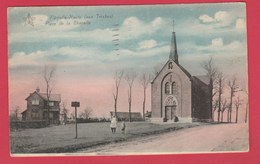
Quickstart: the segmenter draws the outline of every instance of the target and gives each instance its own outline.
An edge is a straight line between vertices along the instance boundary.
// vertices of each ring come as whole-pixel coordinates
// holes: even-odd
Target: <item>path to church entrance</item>
[[[119,143],[112,144],[90,150],[83,150],[79,152],[82,153],[107,154],[133,154],[166,153],[193,153],[200,152],[233,151],[248,151],[248,125],[242,123],[240,124],[224,124],[209,126],[204,126],[191,128],[154,136],[151,136],[137,140],[127,142]]]

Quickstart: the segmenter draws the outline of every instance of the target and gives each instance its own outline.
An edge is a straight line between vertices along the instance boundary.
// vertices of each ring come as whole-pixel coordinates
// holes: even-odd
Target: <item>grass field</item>
[[[109,128],[110,123],[92,123],[78,124],[78,137],[79,138],[75,139],[75,126],[74,124],[55,126],[37,129],[29,129],[14,131],[10,131],[10,145],[12,154],[37,153],[58,153],[73,152],[85,148],[90,148],[94,146],[102,145],[115,142],[119,142],[139,137],[150,135],[157,134],[165,132],[172,131],[184,128],[188,128],[200,125],[199,123],[192,123],[164,124],[155,124],[144,122],[135,122],[131,123],[127,122],[126,125],[127,129],[125,134],[121,133],[120,127],[117,128],[117,132],[114,134],[111,133],[110,126]]]

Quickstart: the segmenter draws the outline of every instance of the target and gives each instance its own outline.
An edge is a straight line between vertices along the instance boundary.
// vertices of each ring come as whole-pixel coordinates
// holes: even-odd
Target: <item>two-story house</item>
[[[49,105],[49,115],[50,123],[53,124],[57,124],[59,123],[60,113],[60,109],[61,95],[59,94],[51,94],[48,102],[47,94],[45,93],[40,93],[40,89],[38,87],[33,93],[29,93],[31,94],[25,99],[27,102],[27,108],[26,110],[22,112],[22,120],[32,121],[33,120],[47,120],[48,118],[48,103]]]

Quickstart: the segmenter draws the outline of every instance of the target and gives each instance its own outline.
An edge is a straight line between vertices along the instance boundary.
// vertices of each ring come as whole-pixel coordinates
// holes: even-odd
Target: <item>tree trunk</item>
[[[236,108],[236,124],[238,121],[238,108]]]
[[[246,110],[245,119],[245,123],[247,123],[247,121],[248,115],[247,117],[248,113],[248,103],[246,103]]]
[[[218,116],[218,122],[220,122],[220,118],[221,106],[221,92],[220,90],[219,97],[219,103]],[[221,88],[221,83],[220,86]]]
[[[232,89],[231,94],[230,104],[229,115],[229,122],[232,122],[232,103],[233,95],[233,91]]]
[[[114,106],[115,110],[115,116],[117,116],[117,98],[115,98],[115,102]]]
[[[221,122],[223,122],[223,115],[224,111],[221,111]]]
[[[129,96],[128,94],[129,98],[128,96],[129,110],[129,121],[131,122],[132,121],[131,116],[131,107],[132,93],[132,86],[129,86]]]
[[[146,95],[146,89],[144,87],[144,93],[143,106],[143,118],[145,122],[145,109]]]

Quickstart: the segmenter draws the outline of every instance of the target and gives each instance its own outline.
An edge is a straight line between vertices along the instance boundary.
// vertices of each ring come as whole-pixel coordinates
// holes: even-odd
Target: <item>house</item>
[[[49,105],[49,115],[50,123],[53,124],[59,124],[60,114],[60,109],[61,95],[59,94],[51,94],[49,98],[49,103],[48,101],[47,94],[45,93],[40,93],[40,89],[38,87],[33,93],[29,93],[31,94],[25,99],[27,102],[27,108],[26,110],[22,112],[22,120],[30,121],[37,120],[47,120],[48,118],[48,103]]]
[[[212,80],[206,76],[192,76],[185,68],[181,66],[178,60],[179,56],[178,57],[176,38],[175,32],[172,32],[171,51],[170,49],[169,59],[158,73],[151,83],[151,101],[152,115],[151,122],[182,122],[205,121],[212,121],[212,109],[211,111],[212,103]]]
[[[129,112],[116,112],[116,116],[118,121],[129,121],[130,117],[130,116]],[[143,121],[143,118],[140,112],[131,112],[131,121]],[[111,117],[115,115],[115,112],[110,112]]]

